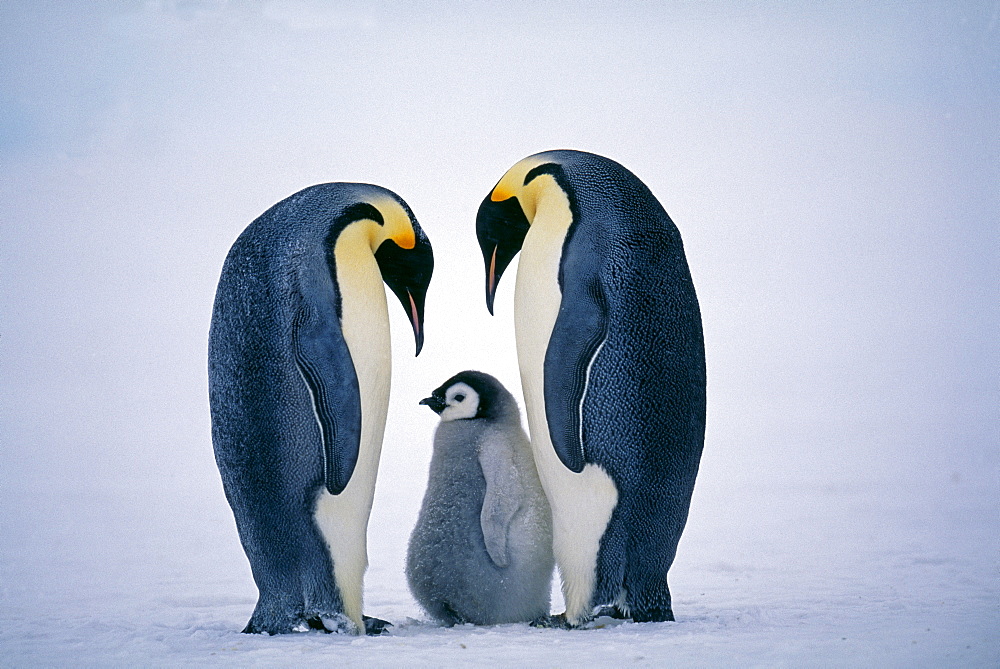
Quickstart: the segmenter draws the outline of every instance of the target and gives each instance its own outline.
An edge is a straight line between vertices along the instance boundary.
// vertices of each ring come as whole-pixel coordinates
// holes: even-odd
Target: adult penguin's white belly
[[[562,296],[558,284],[558,272],[563,245],[572,218],[568,200],[559,188],[552,188],[540,200],[522,248],[518,266],[515,296],[515,324],[518,355],[532,447],[540,479],[550,503],[553,519],[553,552],[564,582],[574,586],[565,592],[567,620],[574,624],[590,615],[591,600],[596,578],[596,563],[600,542],[619,497],[613,480],[598,465],[586,464],[581,473],[574,473],[560,461],[552,445],[546,419],[544,399],[544,362],[549,340],[559,312]]]
[[[335,251],[338,283],[340,287],[342,316],[341,327],[356,371],[361,401],[361,443],[356,468],[346,488],[337,496],[322,488],[316,503],[315,514],[316,522],[328,546],[334,567],[334,576],[342,597],[345,614],[363,631],[363,580],[367,565],[367,525],[372,505],[388,404],[391,374],[391,344],[386,299],[378,266],[370,252],[366,255],[361,251],[368,244],[362,237],[366,234],[363,226],[351,226],[340,235]]]

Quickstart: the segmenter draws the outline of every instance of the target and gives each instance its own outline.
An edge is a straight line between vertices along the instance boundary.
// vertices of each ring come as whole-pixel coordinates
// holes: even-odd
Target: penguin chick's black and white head
[[[496,378],[488,374],[473,370],[467,370],[457,374],[433,391],[432,395],[419,401],[440,415],[442,421],[448,421],[487,418],[492,419],[501,418],[517,411],[517,405],[513,397]]]

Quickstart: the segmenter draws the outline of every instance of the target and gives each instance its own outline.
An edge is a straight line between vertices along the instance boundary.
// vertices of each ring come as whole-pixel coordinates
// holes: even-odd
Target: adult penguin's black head
[[[424,337],[423,319],[426,294],[433,270],[433,253],[429,240],[406,203],[389,191],[380,188],[363,202],[353,205],[343,216],[356,220],[369,219],[378,224],[378,234],[372,233],[373,252],[383,280],[403,306],[413,330],[418,356],[422,348]]]
[[[499,201],[492,199],[495,195],[495,191],[485,198],[479,209],[477,217],[477,236],[483,253],[486,270],[486,300],[489,313],[493,315],[493,305],[496,288],[502,274],[521,248],[530,224],[517,197],[513,195]]]
[[[418,356],[422,348],[424,336],[423,323],[426,294],[433,270],[433,254],[429,240],[420,228],[414,218],[412,222],[415,235],[414,245],[407,249],[391,238],[384,240],[374,254],[384,281],[391,291],[396,295],[407,314],[412,326],[416,344],[416,352]]]
[[[562,188],[562,168],[558,163],[551,161],[551,153],[539,154],[521,160],[506,173],[483,201],[478,211],[476,228],[478,240],[483,254],[486,273],[486,300],[488,309],[492,315],[496,288],[503,273],[521,248],[535,214],[539,190],[531,187],[537,178],[544,174],[552,175]]]

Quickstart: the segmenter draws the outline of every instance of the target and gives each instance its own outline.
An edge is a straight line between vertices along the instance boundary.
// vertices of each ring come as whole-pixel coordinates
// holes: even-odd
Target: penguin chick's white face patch
[[[440,417],[442,421],[449,421],[474,418],[478,412],[479,404],[479,394],[468,385],[460,382],[453,385],[446,390],[446,408],[441,412]]]

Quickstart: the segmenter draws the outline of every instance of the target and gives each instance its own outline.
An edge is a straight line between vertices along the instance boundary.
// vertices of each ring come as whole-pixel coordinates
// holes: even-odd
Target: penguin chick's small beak
[[[426,405],[439,414],[446,408],[446,403],[442,399],[432,396],[420,400],[419,404]]]

